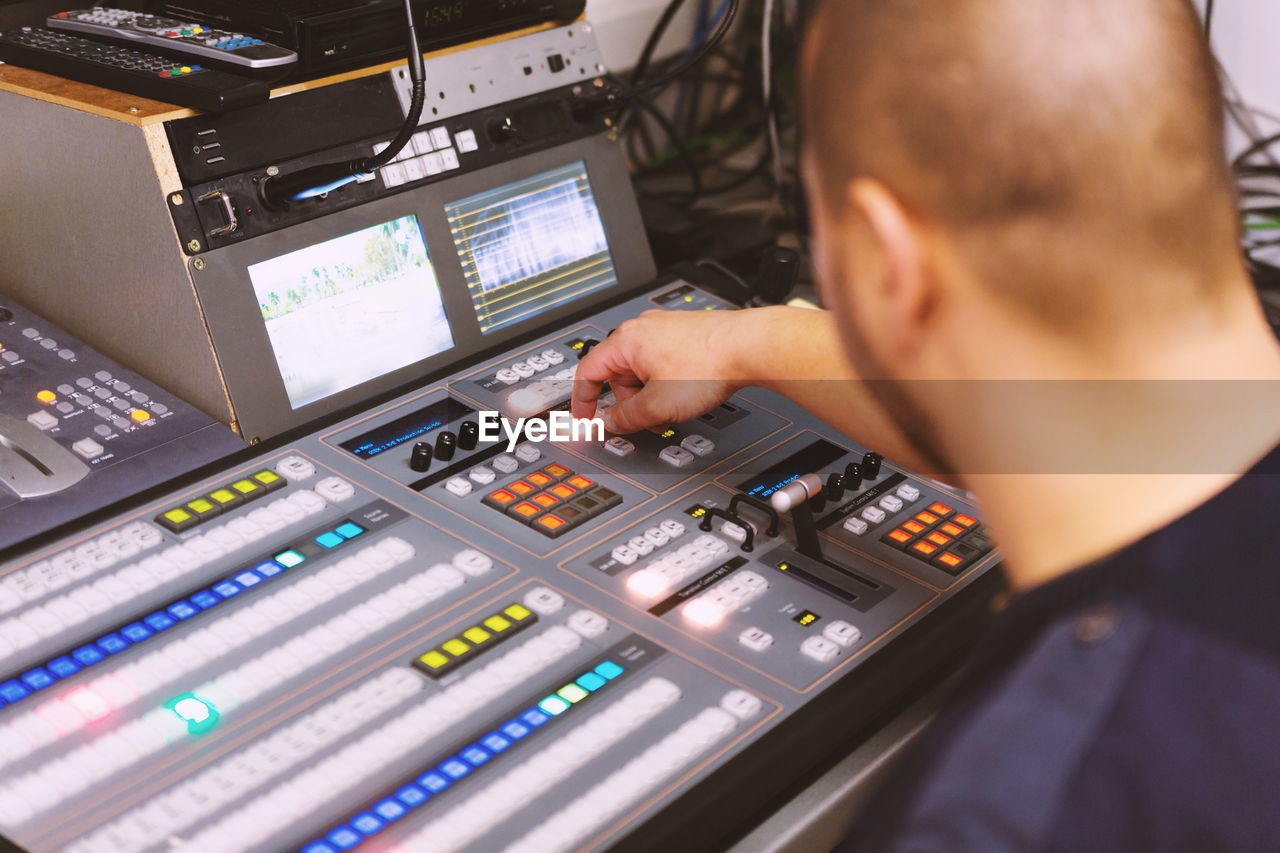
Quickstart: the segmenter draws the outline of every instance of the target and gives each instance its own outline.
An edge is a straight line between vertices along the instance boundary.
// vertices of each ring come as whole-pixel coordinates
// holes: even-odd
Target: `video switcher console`
[[[668,432],[572,443],[486,442],[475,427],[482,410],[526,418],[565,408],[578,356],[623,321],[647,309],[721,310],[733,307],[687,281],[668,281],[376,406],[240,454],[69,534],[11,556],[0,568],[0,834],[30,850],[106,851],[429,850],[721,849],[794,783],[829,763],[953,660],[997,584],[996,555],[975,510],[961,496],[841,437],[782,398],[755,390]],[[817,551],[796,514],[774,510],[771,494],[806,474],[850,476],[811,516]]]

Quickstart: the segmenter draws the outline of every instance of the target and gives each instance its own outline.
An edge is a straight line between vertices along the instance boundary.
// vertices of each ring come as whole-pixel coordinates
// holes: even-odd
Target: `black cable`
[[[678,157],[688,170],[692,186],[685,198],[680,199],[687,204],[693,204],[702,196],[702,181],[699,168],[677,130],[669,119],[646,98],[638,93],[631,96],[633,102],[652,117],[667,135]]]
[[[375,172],[392,161],[409,143],[417,130],[425,102],[425,66],[416,30],[411,0],[404,0],[407,25],[408,65],[412,87],[410,105],[400,131],[387,148],[373,157],[363,157],[343,162],[324,164],[306,168],[292,174],[266,178],[259,183],[259,192],[265,204],[276,209],[288,207],[291,203],[326,194],[356,180],[360,176]]]
[[[676,15],[687,0],[670,0],[653,27],[639,56],[631,76],[631,86],[637,86],[642,81],[658,45]]]
[[[1212,22],[1214,10],[1215,0],[1206,0],[1205,23],[1204,27],[1206,40],[1211,39]]]

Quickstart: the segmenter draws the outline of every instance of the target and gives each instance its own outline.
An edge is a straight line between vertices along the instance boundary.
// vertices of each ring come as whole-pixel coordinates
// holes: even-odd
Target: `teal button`
[[[593,692],[607,683],[605,678],[594,672],[590,672],[583,675],[576,680],[576,684],[589,692]]]
[[[278,554],[273,558],[275,562],[287,569],[292,568],[304,562],[306,558],[301,554],[293,550],[288,550]]]
[[[622,674],[625,669],[612,661],[605,661],[596,667],[594,672],[607,680],[612,680]]]
[[[364,528],[352,522],[346,522],[335,528],[335,532],[344,539],[351,539],[365,532]]]
[[[331,531],[320,535],[315,538],[316,543],[327,549],[333,548],[341,544],[345,541],[343,537],[336,532]]]

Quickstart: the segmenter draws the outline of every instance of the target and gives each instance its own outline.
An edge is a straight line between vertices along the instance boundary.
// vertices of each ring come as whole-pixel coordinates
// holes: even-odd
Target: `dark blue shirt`
[[[841,851],[1117,851],[1280,851],[1280,451],[1279,447],[1242,479],[1182,518],[1111,556],[1026,593],[997,617],[951,703],[898,766]]]

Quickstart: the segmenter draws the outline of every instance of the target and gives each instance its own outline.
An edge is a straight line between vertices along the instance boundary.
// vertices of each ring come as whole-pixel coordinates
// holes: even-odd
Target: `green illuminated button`
[[[508,620],[499,615],[495,615],[488,618],[483,622],[484,626],[488,628],[496,633],[500,633],[507,630],[511,627],[512,623]]]
[[[576,684],[571,683],[561,688],[557,691],[557,695],[561,698],[571,703],[577,703],[587,696],[588,692]]]
[[[230,488],[242,495],[255,497],[265,493],[265,488],[258,484],[248,479],[242,479],[231,484]]]
[[[479,626],[475,626],[464,631],[462,635],[468,641],[475,645],[479,645],[490,639],[492,635]]]
[[[457,637],[442,644],[441,648],[446,652],[455,657],[460,657],[470,650],[470,646]]]
[[[174,532],[179,532],[193,526],[198,523],[197,518],[185,509],[181,507],[176,507],[156,516],[156,521],[163,526]]]
[[[286,486],[286,481],[273,471],[264,469],[252,475],[252,479],[269,490],[274,490]]]
[[[434,670],[445,666],[449,663],[449,659],[439,651],[433,650],[417,658],[420,662]]]
[[[220,512],[220,507],[205,498],[198,498],[187,503],[186,508],[196,516],[202,520],[216,515]]]
[[[206,733],[218,723],[219,715],[215,707],[210,703],[192,694],[184,694],[166,703],[166,707],[186,723],[189,733],[197,735]]]
[[[557,716],[561,714],[570,707],[570,703],[557,696],[549,696],[542,700],[538,704],[538,708],[545,713],[551,716]]]
[[[207,498],[217,505],[226,508],[232,507],[241,503],[243,499],[240,495],[226,488],[221,488],[211,493]]]
[[[533,616],[530,610],[519,604],[513,604],[504,609],[502,612],[516,622],[520,622]]]
[[[273,557],[274,561],[285,568],[290,569],[304,562],[306,558],[301,554],[293,550],[288,550],[278,554]]]

